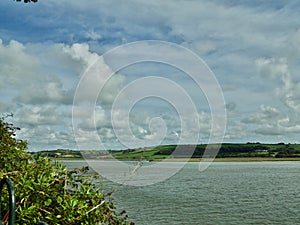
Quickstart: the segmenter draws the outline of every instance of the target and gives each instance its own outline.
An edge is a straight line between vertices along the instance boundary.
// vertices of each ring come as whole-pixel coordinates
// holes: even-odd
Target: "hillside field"
[[[165,145],[153,147],[121,150],[110,150],[106,151],[100,150],[88,150],[80,151],[60,149],[35,152],[30,152],[35,156],[39,155],[46,156],[53,158],[72,159],[80,159],[84,158],[97,159],[107,159],[111,157],[111,155],[115,158],[121,160],[144,160],[155,161],[168,158],[173,159],[190,158],[189,155],[183,150],[188,149],[195,148],[194,152],[191,158],[194,160],[201,158],[205,150],[208,157],[214,157],[214,153],[217,149],[218,145],[213,144],[208,146],[204,144],[200,144],[195,146],[187,145],[180,145],[181,151],[175,154],[171,155],[178,145]],[[216,157],[216,161],[225,161],[230,158],[234,161],[242,159],[249,161],[261,159],[262,160],[282,160],[286,159],[295,160],[300,160],[300,144],[287,144],[283,143],[271,144],[264,144],[256,142],[258,143],[223,143],[220,148]]]

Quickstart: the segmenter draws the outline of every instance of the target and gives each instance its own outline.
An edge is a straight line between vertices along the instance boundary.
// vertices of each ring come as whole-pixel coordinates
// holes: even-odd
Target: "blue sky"
[[[275,0],[261,1],[224,0],[204,1],[145,1],[141,0],[119,1],[110,1],[92,0],[87,2],[67,0],[41,0],[37,3],[26,4],[7,0],[2,0],[0,6],[0,113],[14,112],[13,122],[22,129],[18,136],[28,140],[30,150],[65,148],[76,149],[72,124],[72,109],[75,90],[84,72],[95,59],[101,59],[103,68],[109,67],[102,58],[102,54],[120,45],[142,40],[155,40],[171,42],[189,49],[201,57],[214,73],[223,91],[227,113],[227,125],[224,137],[224,142],[299,142],[300,124],[299,114],[300,110],[300,21],[299,16],[300,4],[298,0],[284,1]],[[128,84],[139,78],[155,75],[171,79],[187,90],[196,105],[201,129],[199,142],[206,142],[209,134],[211,117],[208,105],[204,95],[183,72],[169,66],[149,62],[127,67],[115,74],[102,93],[95,108],[97,132],[107,148],[127,148],[120,144],[110,121],[111,106],[118,93]],[[163,143],[176,143],[180,134],[180,117],[168,103],[158,99],[150,98],[140,102],[132,109],[130,127],[134,135],[150,144],[152,139],[149,123],[153,117],[159,117],[165,120],[168,129]],[[88,136],[90,118],[86,115],[81,115],[87,120],[82,129],[86,143],[91,143],[90,148],[94,147]],[[127,137],[128,131],[120,129],[117,134]]]

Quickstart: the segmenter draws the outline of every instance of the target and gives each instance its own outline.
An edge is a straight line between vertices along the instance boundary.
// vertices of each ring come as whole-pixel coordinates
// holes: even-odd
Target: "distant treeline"
[[[222,158],[227,157],[279,157],[277,158],[284,157],[300,157],[300,144],[286,144],[282,143],[274,144],[249,143],[245,144],[239,144],[225,143],[221,145],[221,147],[217,149],[216,145],[197,145],[194,152],[192,156],[193,158],[197,158],[202,157],[205,151],[207,156],[214,156],[214,154],[217,150],[218,153],[216,157]],[[170,155],[176,149],[177,145],[170,145],[166,146],[162,146],[156,147],[157,151],[154,155]],[[185,157],[184,151],[176,153],[175,157]]]
[[[62,149],[58,149],[56,150],[47,150],[35,152],[29,152],[33,155],[37,157],[38,156],[54,158],[82,158],[82,156],[81,152],[76,150]]]
[[[278,158],[295,157],[300,157],[300,144],[287,144],[283,143],[271,144],[253,143],[247,142],[249,143],[223,143],[222,146],[214,144],[209,145],[201,144],[193,146],[191,145],[180,145],[180,150],[173,154],[173,157],[182,158],[188,157],[191,155],[186,153],[194,150],[191,158],[201,158],[206,150],[206,156],[210,157],[214,157],[217,152],[216,158],[237,157],[274,157]],[[111,150],[107,151],[96,150],[84,151],[84,158],[105,158],[111,154],[118,159],[162,159],[167,157],[172,154],[174,150],[179,146],[175,145],[164,145],[162,146],[133,149],[121,150],[115,151]],[[83,158],[82,152],[73,150],[63,149],[56,150],[51,150],[31,153],[34,155],[38,155],[56,158]]]

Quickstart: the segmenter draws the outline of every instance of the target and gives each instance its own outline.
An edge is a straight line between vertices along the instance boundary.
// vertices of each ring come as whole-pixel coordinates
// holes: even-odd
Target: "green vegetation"
[[[36,152],[31,152],[32,155],[36,157],[38,156],[42,157],[57,158],[62,158],[66,159],[70,158],[71,159],[82,158],[81,152],[79,151],[72,150],[66,149],[59,149],[55,150],[48,150]]]
[[[277,160],[287,158],[300,160],[300,144],[286,144],[282,143],[274,144],[248,143],[244,144],[230,143],[223,143],[216,157],[217,159],[222,158],[254,158],[253,160],[260,158],[264,158],[266,160],[270,160],[272,159]],[[137,149],[113,152],[113,156],[118,159],[124,160],[129,159],[135,159],[158,160],[168,158],[175,149],[177,145],[167,145],[163,146],[158,146],[153,148]],[[207,147],[212,150],[216,149],[216,145],[209,145],[201,144],[197,145],[193,154],[192,159],[197,159],[201,158],[206,148]],[[179,152],[181,153],[176,154],[173,158],[186,158],[184,151]]]
[[[88,167],[83,168],[70,171],[65,167],[58,163],[54,163],[48,158],[37,155],[32,156],[26,152],[27,142],[15,139],[15,132],[18,128],[7,122],[6,123],[3,117],[0,120],[0,153],[1,157],[0,164],[0,180],[4,177],[8,177],[12,179],[15,188],[16,208],[16,224],[34,224],[39,221],[43,221],[49,224],[63,225],[94,224],[128,224],[125,213],[117,213],[115,207],[110,199],[99,191],[99,187],[96,187],[92,179],[99,179],[96,175],[88,174]],[[8,218],[8,194],[4,194],[3,199],[4,204],[2,208],[3,212],[2,217],[3,224],[7,224]]]
[[[300,160],[300,144],[286,144],[282,143],[274,144],[249,143],[245,144],[229,143],[223,143],[216,157],[217,158],[248,158],[252,157],[259,158],[272,158],[276,159],[285,158],[295,158]],[[146,148],[132,149],[113,151],[109,151],[113,156],[115,158],[122,160],[133,160],[137,159],[154,160],[158,160],[168,158],[176,148],[176,145],[166,145],[164,146],[159,146],[151,148]],[[203,154],[206,149],[207,145],[201,144],[196,146],[192,158],[201,158]],[[185,158],[186,156],[182,150],[182,153],[177,154],[172,158]],[[208,145],[208,153],[216,148],[216,145]],[[95,156],[99,155],[104,156],[104,154],[101,154],[102,151],[93,151]],[[77,150],[76,152],[75,150],[73,158],[79,158]],[[66,151],[65,153],[61,153],[63,158],[65,154],[66,155],[70,156],[70,152]]]
[[[267,161],[272,160],[276,161],[281,160],[300,160],[300,144],[287,144],[283,143],[271,144],[263,144],[258,142],[256,143],[223,143],[217,154],[215,161]],[[166,145],[154,147],[133,149],[112,151],[114,150],[104,151],[98,151],[94,150],[88,151],[84,151],[85,158],[102,159],[108,159],[110,154],[115,158],[121,160],[160,160],[168,158],[172,160],[180,159],[189,157],[182,151],[180,153],[170,157],[170,156],[175,149],[177,145]],[[37,153],[31,153],[35,155],[40,153],[44,156],[54,157],[64,159],[81,159],[82,155],[79,151],[65,150],[55,150],[53,151],[45,151]],[[217,145],[212,144],[210,145],[200,144],[195,146],[195,150],[192,156],[192,161],[196,161],[200,159],[208,146],[208,152],[215,152]],[[190,147],[187,144],[186,147]],[[184,148],[186,146],[180,146]],[[212,153],[211,157],[213,157]]]

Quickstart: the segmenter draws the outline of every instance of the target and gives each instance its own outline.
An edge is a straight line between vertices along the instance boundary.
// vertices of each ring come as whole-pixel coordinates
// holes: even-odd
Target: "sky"
[[[78,149],[75,136],[85,143],[85,148],[94,149],[98,147],[93,136],[95,130],[105,149],[122,149],[160,144],[177,144],[181,135],[191,136],[198,134],[198,143],[208,142],[212,126],[212,116],[210,103],[205,92],[183,71],[171,65],[155,62],[140,62],[115,71],[103,55],[119,46],[140,41],[161,41],[178,45],[198,55],[211,70],[221,88],[226,110],[226,129],[223,135],[223,141],[239,143],[252,142],[275,143],[281,142],[292,143],[299,143],[300,126],[300,21],[299,17],[300,5],[299,0],[250,0],[186,0],[147,1],[142,0],[114,1],[95,0],[85,1],[59,0],[41,0],[37,3],[27,4],[10,0],[1,0],[0,5],[0,114],[13,113],[14,117],[9,120],[21,129],[17,137],[28,141],[29,149],[33,151],[62,148],[67,149]],[[164,94],[177,95],[176,88],[169,83],[161,82],[158,86],[151,82],[137,82],[150,76],[160,77],[174,82],[188,93],[196,108],[196,112],[190,113],[187,105],[186,111],[178,112],[176,106],[185,107],[186,101],[179,96],[172,103],[155,95],[141,99],[135,103],[128,114],[126,95],[121,102],[118,111],[114,110],[113,105],[126,88],[135,86],[135,94],[138,99],[139,91],[151,87],[155,90],[164,90]],[[99,94],[93,85],[82,93],[87,96],[100,94],[93,108],[93,114],[82,108],[75,116],[79,122],[74,133],[73,119],[74,101],[78,87],[86,72],[96,61],[99,68],[96,79],[101,80],[106,72],[114,72]],[[187,133],[183,134],[181,128],[183,121],[187,121],[189,128]],[[163,49],[157,49],[158,53],[164,54]],[[177,59],[185,61],[179,54]],[[130,119],[127,125],[126,115]]]

